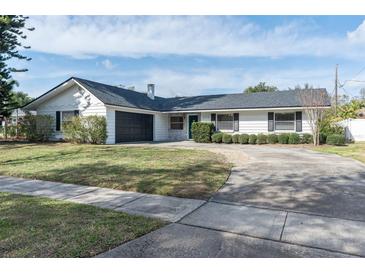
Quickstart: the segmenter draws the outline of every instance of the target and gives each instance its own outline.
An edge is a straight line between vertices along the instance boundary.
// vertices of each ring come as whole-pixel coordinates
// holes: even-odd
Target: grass
[[[157,194],[191,198],[207,199],[224,183],[229,175],[231,164],[225,161],[223,157],[208,151],[166,148],[136,147],[128,147],[121,145],[110,146],[106,145],[75,145],[63,143],[34,144],[10,143],[2,143],[0,147],[0,175],[8,175],[26,178],[39,179],[70,183]]]
[[[162,226],[162,222],[156,220],[138,216],[133,216],[120,212],[67,202],[44,198],[25,196],[16,194],[0,193],[0,257],[91,257],[115,247],[125,242],[141,236]]]
[[[317,151],[331,153],[337,154],[341,156],[348,157],[358,160],[364,163],[365,163],[365,142],[358,142],[360,143],[349,144],[345,146],[331,146],[325,145],[317,147],[312,148]]]

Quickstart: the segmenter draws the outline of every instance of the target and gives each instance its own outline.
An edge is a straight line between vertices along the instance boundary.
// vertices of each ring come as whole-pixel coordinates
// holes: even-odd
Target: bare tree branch
[[[313,143],[315,146],[319,145],[319,129],[320,131],[319,125],[320,121],[324,118],[325,109],[329,104],[329,97],[326,91],[322,89],[304,89],[299,91],[299,97],[305,112],[312,132],[313,138]]]

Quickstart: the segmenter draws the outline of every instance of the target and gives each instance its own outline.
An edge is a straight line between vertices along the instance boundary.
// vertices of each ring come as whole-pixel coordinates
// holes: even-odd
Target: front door
[[[192,134],[191,129],[193,121],[194,122],[198,122],[198,115],[189,115],[189,119],[188,120],[189,124],[188,131],[189,139],[192,139]]]

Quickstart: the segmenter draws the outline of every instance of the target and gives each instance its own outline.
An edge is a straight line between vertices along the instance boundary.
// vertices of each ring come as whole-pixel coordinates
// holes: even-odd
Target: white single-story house
[[[287,132],[310,133],[310,127],[297,90],[266,92],[248,94],[242,93],[184,97],[164,98],[155,95],[155,88],[154,84],[147,84],[147,92],[140,92],[78,78],[72,77],[29,103],[22,109],[35,111],[39,114],[46,114],[54,117],[55,139],[62,139],[62,124],[75,115],[104,115],[107,121],[108,145],[123,142],[146,141],[160,141],[183,140],[191,139],[191,126],[194,121],[210,122],[214,123],[216,129],[222,132],[255,134],[262,133],[278,133]],[[317,91],[327,93],[324,88]],[[330,99],[328,103],[323,107],[330,107]]]

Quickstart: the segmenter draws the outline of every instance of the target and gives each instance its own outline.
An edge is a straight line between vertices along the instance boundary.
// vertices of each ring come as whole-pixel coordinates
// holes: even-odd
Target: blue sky
[[[27,92],[32,96],[38,96],[70,77],[76,76],[115,85],[135,86],[137,90],[145,91],[147,83],[156,83],[156,94],[162,96],[192,95],[242,92],[246,87],[263,81],[283,89],[308,83],[316,87],[325,87],[331,94],[334,86],[334,69],[337,62],[340,67],[340,82],[350,79],[365,80],[365,71],[356,75],[365,65],[365,16],[209,16],[205,17],[189,16],[151,16],[147,17],[139,16],[31,16],[28,25],[35,27],[35,31],[28,34],[27,44],[33,48],[24,52],[33,60],[26,63],[14,63],[19,67],[27,67],[30,71],[14,75],[20,85],[18,89]],[[356,96],[365,83],[357,82],[348,82],[339,92]]]

